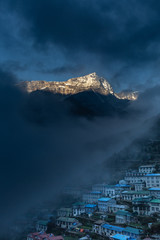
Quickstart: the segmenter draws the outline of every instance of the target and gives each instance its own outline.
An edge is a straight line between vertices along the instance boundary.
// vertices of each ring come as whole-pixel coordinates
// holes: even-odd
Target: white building
[[[74,218],[60,217],[56,220],[56,225],[62,228],[66,228],[68,229],[75,228],[80,225],[79,221],[78,220]]]
[[[138,214],[140,216],[144,216],[142,215],[146,216],[150,215],[150,201],[153,199],[151,198],[153,197],[149,196],[148,197],[136,198],[132,201],[132,206],[133,212]]]
[[[145,180],[144,176],[145,178],[146,173],[142,173],[136,170],[130,170],[126,172],[125,179],[129,184],[134,184],[140,182],[138,181],[143,181]]]
[[[42,232],[40,231],[45,232],[46,232],[48,227],[47,224],[48,226],[48,221],[45,221],[41,220],[43,221],[38,221],[36,224],[36,231],[38,232]]]
[[[116,213],[118,211],[124,211],[128,209],[128,206],[127,205],[113,204],[111,205],[109,205],[108,208],[108,212],[111,213]]]
[[[141,191],[146,187],[146,183],[144,181],[140,180],[136,183],[134,183],[135,189],[135,191]]]
[[[116,221],[114,221],[118,224],[126,224],[130,223],[133,219],[133,217],[131,213],[127,211],[118,211],[116,214]]]
[[[100,191],[94,191],[87,193],[83,194],[83,202],[88,203],[92,203],[90,204],[94,203],[98,203],[98,199],[101,198],[102,194]]]
[[[75,216],[79,216],[84,213],[85,213],[85,203],[81,202],[76,202],[78,203],[74,203],[72,206],[73,214],[74,218]]]
[[[139,173],[145,173],[146,174],[153,173],[154,170],[155,172],[155,165],[143,165],[139,167]]]
[[[114,197],[116,194],[116,189],[115,185],[107,185],[105,186],[104,195],[110,197]]]
[[[115,199],[103,197],[103,198],[98,199],[98,207],[99,211],[103,212],[107,212],[108,211],[108,207],[114,204],[116,204],[116,200]]]
[[[159,198],[160,200],[160,186],[159,188],[157,187],[155,188],[149,188],[150,195],[156,198]]]
[[[145,177],[146,187],[149,188],[156,187],[160,187],[160,173],[153,173],[155,174],[151,173],[153,174],[147,174]]]
[[[101,192],[104,196],[105,194],[105,187],[108,186],[104,183],[100,184],[96,184],[92,186],[92,191],[96,191]]]
[[[159,213],[160,215],[160,199],[153,199],[150,203],[150,214]]]
[[[122,199],[125,201],[129,201],[129,202],[134,200],[135,198],[139,198],[147,196],[149,196],[150,192],[149,194],[149,191],[126,191],[122,192]]]
[[[57,210],[57,216],[60,217],[72,217],[72,208],[61,208]]]

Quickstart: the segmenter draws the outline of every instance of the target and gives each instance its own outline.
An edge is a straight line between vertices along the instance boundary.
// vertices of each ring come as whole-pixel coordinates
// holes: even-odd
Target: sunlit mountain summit
[[[69,79],[69,80],[61,82],[57,81],[25,81],[19,84],[21,88],[25,89],[27,92],[42,91],[49,91],[54,93],[58,93],[64,95],[71,95],[87,91],[93,91],[94,93],[98,93],[102,95],[109,95],[109,94],[113,95],[117,98],[121,99],[136,100],[138,96],[138,92],[127,91],[123,91],[120,93],[115,93],[112,87],[108,81],[104,78],[99,76],[94,72],[87,75],[79,77]]]

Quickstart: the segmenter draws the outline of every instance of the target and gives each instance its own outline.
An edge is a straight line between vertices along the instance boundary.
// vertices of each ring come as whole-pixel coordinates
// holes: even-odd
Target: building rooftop
[[[85,206],[85,207],[90,208],[94,208],[98,205],[94,204],[88,204],[86,205]]]
[[[116,212],[116,215],[127,216],[132,216],[132,214],[131,213],[127,211],[120,210]]]
[[[72,212],[72,208],[62,208],[58,209],[58,211],[61,211]]]
[[[79,221],[77,219],[73,218],[64,217],[60,217],[56,220],[67,222],[72,222],[73,223]]]
[[[160,188],[156,187],[154,188],[149,188],[150,191],[160,191]]]
[[[114,234],[116,235],[112,236],[112,239],[123,240],[137,240],[133,238],[131,238],[128,236],[127,236],[120,234]]]
[[[99,191],[91,191],[90,194],[101,194],[101,192]]]
[[[71,205],[75,206],[84,206],[86,204],[83,202],[77,202]]]
[[[153,164],[149,164],[147,165],[142,165],[138,168],[151,167],[155,167],[155,165]]]
[[[149,194],[149,191],[123,191],[122,194],[132,194],[130,195],[135,194],[143,194],[141,195],[145,194]]]
[[[159,203],[160,205],[160,199],[154,199],[150,202],[153,203]]]
[[[131,186],[128,184],[116,184],[115,187],[127,188]]]
[[[47,226],[48,222],[49,221],[41,220],[37,222],[40,226],[41,225]]]
[[[107,185],[104,187],[109,188],[115,188],[117,186],[115,185]]]
[[[103,198],[98,199],[98,201],[109,202],[107,201],[111,200],[111,198],[107,198],[103,197]]]
[[[150,202],[151,198],[150,196],[146,196],[148,197],[136,198],[132,201],[134,202]]]
[[[126,227],[125,230],[125,232],[132,233],[138,235],[142,233],[143,231],[144,230],[130,227]]]
[[[160,176],[160,173],[153,173],[149,174],[146,174],[146,177],[151,176]]]
[[[120,227],[107,224],[103,224],[102,227],[108,229],[120,232],[122,232],[126,229],[121,227]]]

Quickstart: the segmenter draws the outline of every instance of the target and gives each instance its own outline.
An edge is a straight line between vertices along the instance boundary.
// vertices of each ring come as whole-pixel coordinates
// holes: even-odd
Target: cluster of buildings
[[[93,219],[90,231],[91,232],[105,238],[106,236],[110,239],[129,240],[143,239],[144,234],[143,227],[134,227],[132,223],[138,223],[138,216],[148,217],[156,215],[158,220],[160,220],[160,174],[157,170],[156,166],[153,164],[151,165],[145,165],[141,166],[136,170],[128,170],[125,174],[124,179],[113,185],[109,185],[104,183],[100,184],[94,184],[90,191],[83,193],[83,191],[79,192],[77,189],[67,188],[66,192],[67,194],[72,193],[74,197],[78,197],[79,201],[75,202],[69,207],[62,207],[57,210],[57,214],[55,222],[56,226],[67,231],[71,231],[73,232],[78,230],[82,232],[84,227],[81,221],[82,218],[89,219]],[[27,240],[42,239],[35,237],[39,233],[43,234],[47,231],[48,221],[38,221],[36,227],[37,233],[28,235]],[[46,239],[54,240],[55,239],[60,240],[64,237],[58,236],[49,236],[46,234]],[[98,220],[94,220],[94,215],[100,216]],[[112,221],[109,221],[109,216],[112,216]]]

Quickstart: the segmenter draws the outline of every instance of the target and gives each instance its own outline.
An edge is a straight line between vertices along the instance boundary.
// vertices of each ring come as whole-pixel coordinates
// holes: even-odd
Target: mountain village
[[[125,173],[124,179],[117,181],[116,180],[114,185],[109,185],[105,183],[95,184],[92,187],[89,191],[85,189],[73,187],[66,187],[62,195],[65,199],[69,198],[70,202],[67,204],[63,203],[55,212],[46,207],[43,207],[37,211],[42,215],[32,215],[32,221],[29,222],[30,233],[23,239],[32,240],[38,239],[41,240],[67,240],[77,239],[85,240],[94,239],[127,240],[136,240],[143,239],[147,240],[152,239],[160,239],[160,166],[156,164],[141,165],[137,170],[127,170]]]

